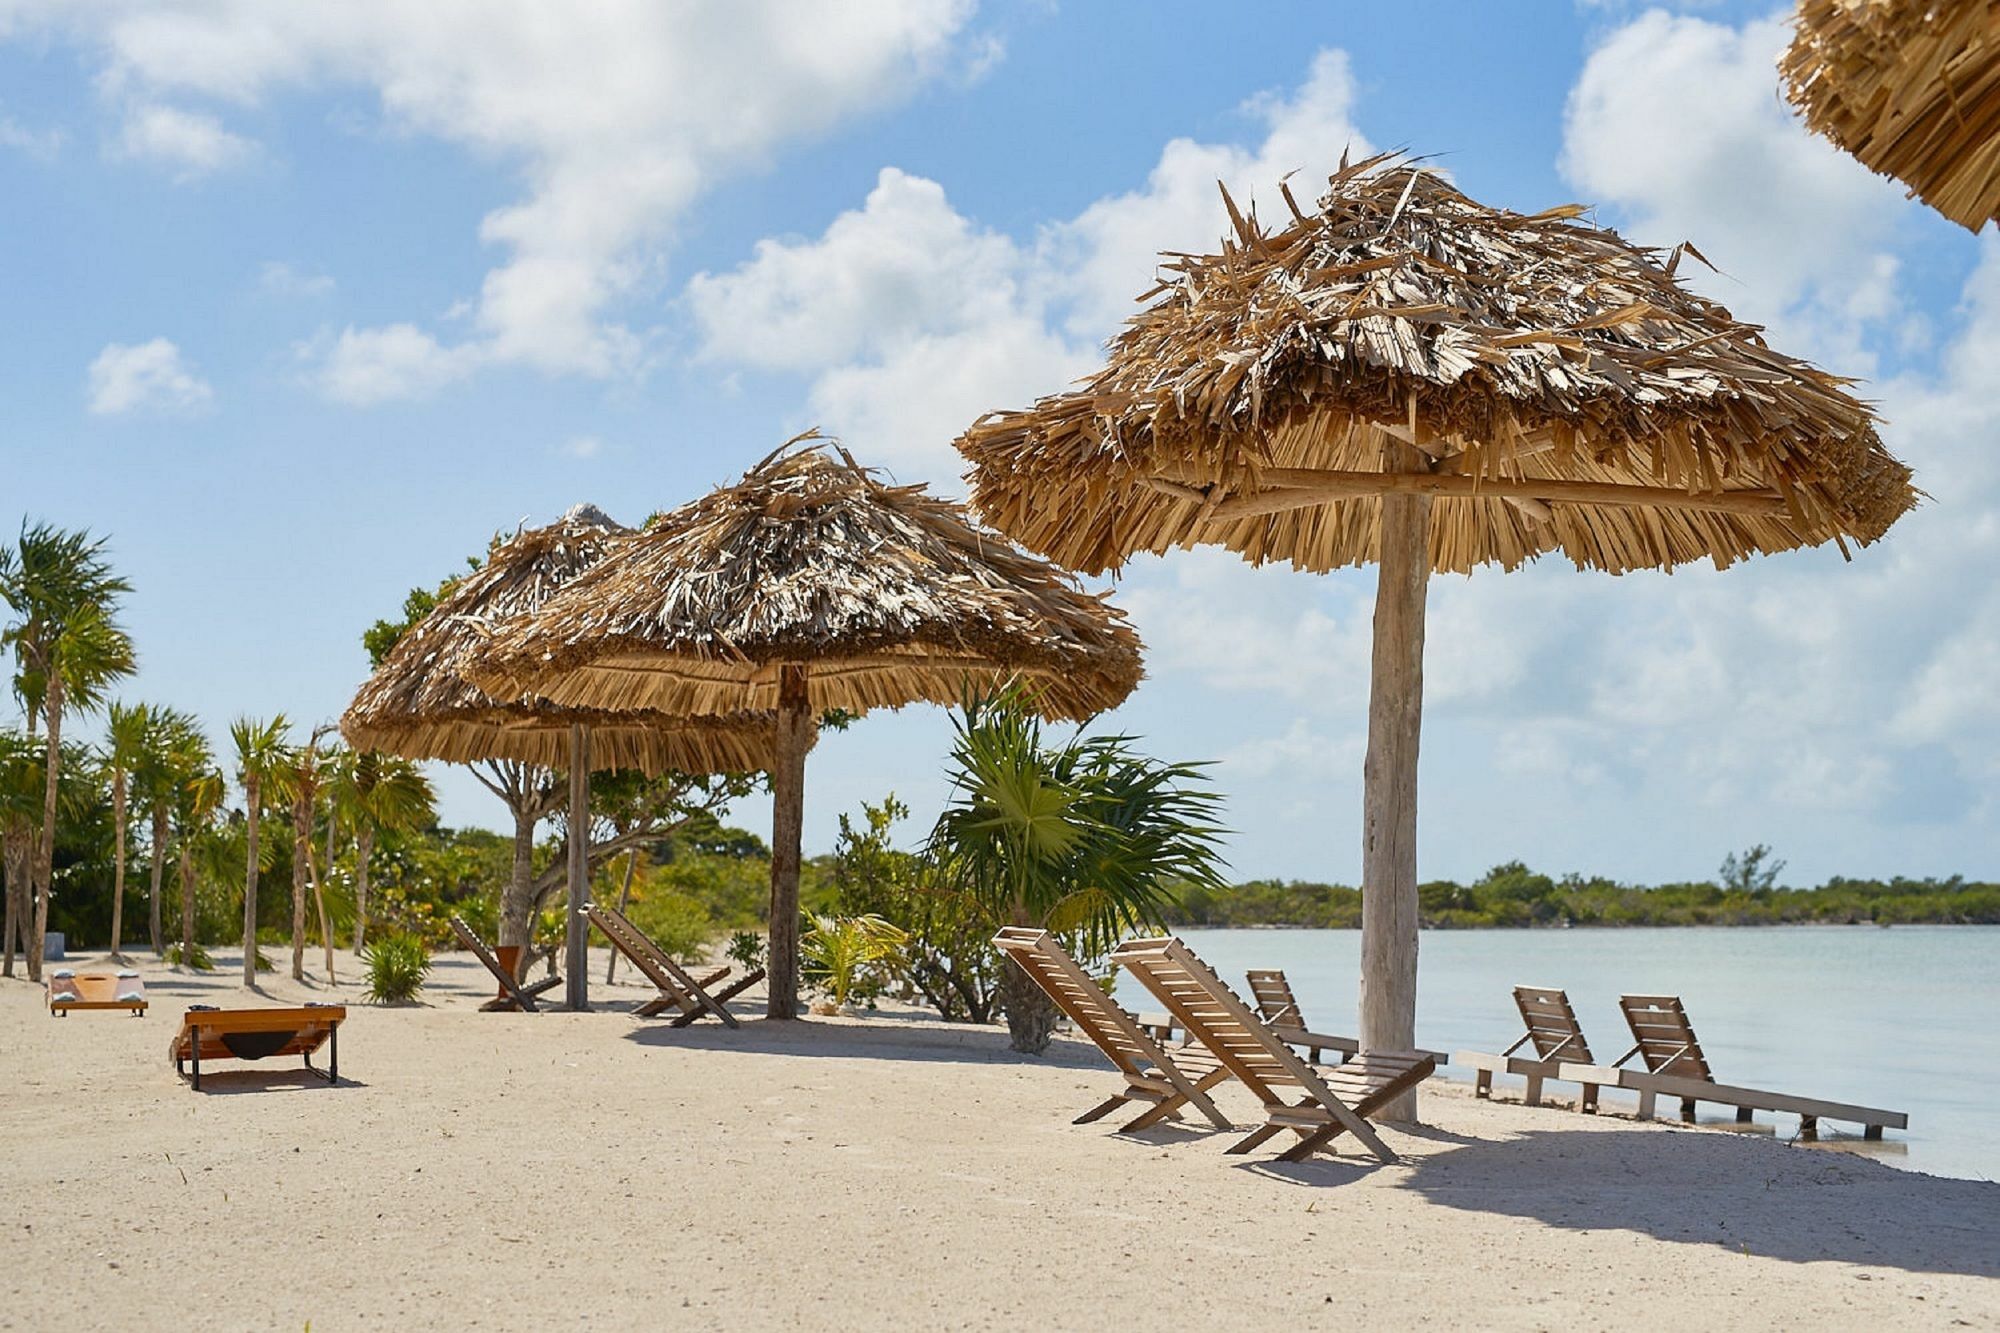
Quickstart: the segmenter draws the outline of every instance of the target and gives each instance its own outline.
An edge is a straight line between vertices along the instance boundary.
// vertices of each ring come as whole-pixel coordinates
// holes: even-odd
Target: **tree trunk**
[[[570,1010],[580,1012],[588,1009],[587,955],[589,924],[585,912],[589,897],[589,802],[590,732],[586,726],[571,725],[570,742],[566,910],[564,923],[567,1005]]]
[[[256,985],[257,903],[259,868],[259,830],[260,782],[254,775],[246,779],[246,876],[244,902],[243,956],[242,960],[244,985],[253,989]]]
[[[25,927],[29,855],[26,837],[14,832],[0,837],[0,869],[5,875],[4,925],[0,925],[0,951],[4,951],[4,964],[0,964],[0,975],[14,976],[17,944],[24,944],[22,938]]]
[[[627,861],[618,903],[618,911],[623,915],[629,904],[631,889],[636,869],[636,863],[639,853],[636,847],[627,852]],[[609,950],[606,979],[606,985],[612,984],[620,951],[615,947]]]
[[[164,883],[165,846],[168,835],[168,809],[163,803],[154,807],[151,833],[150,878],[148,917],[150,947],[157,958],[164,956],[162,892]]]
[[[789,1020],[797,1017],[799,984],[799,887],[805,762],[812,724],[805,666],[781,665],[775,741],[775,767],[772,772],[773,821],[768,962],[767,967],[767,1019]]]
[[[128,780],[124,770],[114,767],[112,783],[114,826],[114,890],[112,904],[110,938],[110,957],[122,961],[122,922],[127,850],[127,826]]]
[[[304,980],[303,959],[305,943],[307,865],[311,854],[309,805],[302,799],[294,802],[292,814],[294,841],[292,860],[292,951],[291,974],[294,981]]]
[[[535,908],[535,889],[533,867],[534,833],[540,816],[527,804],[530,798],[524,793],[516,798],[523,803],[512,806],[515,824],[512,875],[502,895],[499,935],[499,944],[520,946],[523,962],[521,975],[525,975],[527,947],[532,941],[532,919]]]
[[[375,833],[373,826],[364,818],[355,832],[356,867],[355,871],[356,913],[354,948],[357,955],[363,949],[368,918],[369,864]]]
[[[183,830],[178,858],[181,924],[181,967],[194,972],[195,926],[194,878],[192,860],[192,843],[187,831]]]
[[[1041,1055],[1049,1044],[1060,1013],[1042,987],[1010,957],[1003,960],[1000,977],[1002,998],[1010,1034],[1010,1048],[1018,1053]]]
[[[35,850],[34,894],[34,919],[30,939],[26,948],[29,980],[42,982],[43,959],[46,949],[47,925],[52,887],[53,853],[56,829],[61,758],[60,736],[63,707],[63,683],[59,667],[47,672],[44,706],[46,729],[45,789],[43,825]]]
[[[1407,1051],[1415,1047],[1419,915],[1416,877],[1417,777],[1421,714],[1425,605],[1429,567],[1429,497],[1396,495],[1382,497],[1378,590],[1375,609],[1368,745],[1365,760],[1362,930],[1359,1039],[1363,1050]],[[1385,1108],[1384,1119],[1412,1122],[1418,1115],[1414,1090]],[[1404,451],[1403,470],[1416,470],[1422,462],[1408,446],[1394,446]]]
[[[306,839],[304,848],[307,864],[307,870],[317,914],[324,954],[327,984],[332,985],[337,982],[330,928],[330,921],[325,902],[322,880],[312,856],[310,839]]]

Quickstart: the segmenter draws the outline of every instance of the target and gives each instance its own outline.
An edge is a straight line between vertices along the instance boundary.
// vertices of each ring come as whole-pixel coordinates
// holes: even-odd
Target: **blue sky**
[[[1210,245],[1224,225],[1214,180],[1258,200],[1288,171],[1303,198],[1350,144],[1430,153],[1475,198],[1526,210],[1578,199],[1642,242],[1691,240],[1725,272],[1692,278],[1787,348],[1862,379],[1933,501],[1848,565],[1830,551],[1621,580],[1554,567],[1436,581],[1421,797],[1423,876],[1469,876],[1502,859],[1645,880],[1708,875],[1731,847],[1770,841],[1804,882],[1835,873],[1999,873],[2000,713],[1990,667],[2000,648],[2000,482],[1990,441],[2000,408],[2000,255],[1804,133],[1782,108],[1770,62],[1785,33],[1767,6],[1270,5],[1253,23],[1204,6],[892,0],[827,12],[797,3],[687,5],[0,3],[0,521],[27,514],[108,534],[136,589],[127,611],[143,660],[132,695],[194,707],[217,732],[238,712],[333,718],[366,671],[359,630],[502,530],[590,499],[630,523],[730,478],[792,432],[819,423],[898,476],[959,490],[950,437],[982,410],[1020,404],[1086,370],[1163,249]],[[1218,759],[1240,874],[1355,878],[1371,577],[1310,577],[1203,551],[1133,564],[1117,591],[1149,643],[1149,682],[1111,721],[1165,757]],[[808,849],[830,846],[837,814],[894,788],[926,818],[942,796],[943,717],[919,710],[874,717],[816,751],[808,787]],[[471,780],[439,771],[449,821],[497,824],[500,811]]]

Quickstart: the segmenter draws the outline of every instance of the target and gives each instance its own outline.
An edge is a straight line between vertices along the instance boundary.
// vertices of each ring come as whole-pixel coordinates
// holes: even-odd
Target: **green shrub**
[[[732,934],[726,952],[728,958],[746,970],[762,967],[766,961],[767,947],[763,936],[758,933],[749,931],[739,931]]]
[[[656,942],[661,949],[678,961],[688,963],[704,960],[715,929],[708,908],[701,902],[686,894],[671,892],[656,892],[639,899],[636,895],[628,907],[628,915],[639,928]]]
[[[835,1004],[845,1008],[850,998],[858,994],[870,999],[901,971],[909,938],[905,931],[876,915],[838,918],[812,915],[812,928],[803,935],[800,945],[806,979],[828,993]]]
[[[412,1002],[421,990],[431,965],[428,952],[422,939],[414,934],[400,933],[382,938],[363,950],[362,959],[367,971],[366,997],[372,1002],[386,1004],[403,1004]]]
[[[212,957],[206,949],[198,943],[192,945],[185,960],[182,958],[183,950],[180,942],[173,942],[166,950],[166,959],[170,964],[185,966],[193,971],[205,973],[213,971],[215,966]]]

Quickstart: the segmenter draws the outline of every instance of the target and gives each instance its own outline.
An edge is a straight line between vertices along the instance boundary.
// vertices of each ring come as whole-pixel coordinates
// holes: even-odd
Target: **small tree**
[[[285,759],[287,721],[282,713],[265,722],[241,717],[231,724],[231,737],[235,752],[238,780],[245,794],[246,841],[245,848],[245,891],[243,937],[243,975],[245,987],[256,986],[258,880],[260,854],[259,835],[265,785]]]
[[[1201,764],[1159,762],[1136,753],[1128,736],[1075,737],[1059,745],[1045,744],[1041,722],[1022,693],[1011,689],[990,700],[970,702],[955,719],[951,802],[933,830],[929,848],[941,879],[978,907],[989,925],[1036,926],[1056,932],[1089,955],[1102,957],[1126,931],[1143,924],[1157,927],[1180,884],[1222,887],[1218,795],[1203,788]],[[1037,1054],[1046,1049],[1058,1014],[1051,1000],[1012,960],[1002,965],[1002,995],[1014,1050]]]
[[[1784,860],[1774,858],[1770,847],[1760,843],[1741,853],[1728,853],[1719,870],[1719,877],[1725,889],[1754,896],[1766,894],[1776,885],[1778,876],[1787,864]]]

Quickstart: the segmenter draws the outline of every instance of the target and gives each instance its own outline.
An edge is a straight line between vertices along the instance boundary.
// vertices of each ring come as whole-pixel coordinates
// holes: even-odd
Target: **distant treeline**
[[[1816,888],[1776,887],[1774,867],[1759,867],[1762,856],[1751,856],[1746,876],[1743,861],[1732,857],[1723,882],[1630,885],[1598,877],[1543,875],[1518,862],[1499,865],[1471,885],[1441,879],[1420,885],[1421,923],[1426,928],[1519,928],[1575,926],[1745,926],[1791,924],[2000,924],[2000,884],[1950,879],[1831,879]],[[1356,888],[1303,881],[1256,880],[1221,891],[1187,890],[1169,923],[1176,926],[1359,928],[1362,893]]]

